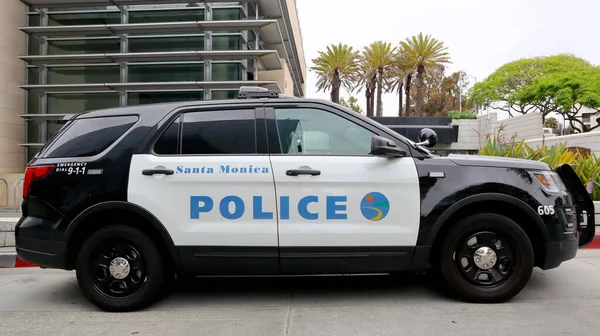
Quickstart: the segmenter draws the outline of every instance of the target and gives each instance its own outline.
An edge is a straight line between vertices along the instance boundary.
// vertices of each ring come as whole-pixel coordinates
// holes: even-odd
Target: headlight
[[[566,190],[566,187],[560,177],[556,172],[552,171],[535,171],[531,173],[536,181],[542,186],[542,188],[548,192],[555,193],[560,192]]]

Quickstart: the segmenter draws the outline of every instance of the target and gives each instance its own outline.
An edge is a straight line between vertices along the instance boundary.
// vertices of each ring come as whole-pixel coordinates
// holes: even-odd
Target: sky
[[[470,76],[471,84],[476,80],[481,81],[503,64],[521,58],[567,53],[581,57],[596,65],[600,65],[600,0],[435,0],[415,1],[393,0],[296,0],[307,66],[312,66],[312,60],[331,43],[345,43],[359,50],[377,40],[384,40],[396,45],[402,40],[422,32],[443,41],[448,48],[452,62],[447,69],[447,74],[461,70]],[[316,92],[316,76],[308,69],[306,97],[329,99],[329,92]],[[390,93],[383,96],[384,116],[392,116],[398,113],[398,95]],[[364,92],[352,94],[358,98],[362,109],[366,110]],[[348,93],[341,91],[341,97],[349,97]],[[499,115],[500,120],[507,116]]]

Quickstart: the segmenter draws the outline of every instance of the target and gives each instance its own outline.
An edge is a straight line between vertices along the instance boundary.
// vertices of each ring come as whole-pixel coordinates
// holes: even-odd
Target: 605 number
[[[553,205],[545,205],[543,206],[539,206],[538,209],[538,214],[541,215],[551,215],[555,214],[555,210]]]

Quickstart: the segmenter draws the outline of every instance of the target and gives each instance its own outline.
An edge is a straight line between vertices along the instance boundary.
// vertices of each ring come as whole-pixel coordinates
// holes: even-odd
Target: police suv
[[[92,111],[72,116],[28,164],[23,185],[22,217],[15,230],[18,257],[42,267],[75,270],[82,293],[95,305],[107,311],[133,311],[154,303],[174,278],[185,276],[286,275],[418,272],[431,271],[462,300],[473,302],[502,302],[518,294],[529,280],[533,267],[549,270],[576,256],[579,247],[589,243],[594,235],[593,203],[581,182],[568,164],[553,170],[546,164],[534,161],[472,155],[439,156],[428,149],[436,145],[437,135],[428,128],[419,133],[419,144],[366,117],[331,102],[282,96],[275,92],[242,87],[236,100],[152,104]]]

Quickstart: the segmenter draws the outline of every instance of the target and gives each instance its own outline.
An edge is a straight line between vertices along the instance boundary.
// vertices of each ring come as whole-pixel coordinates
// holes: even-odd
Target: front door
[[[151,212],[167,229],[177,248],[183,265],[197,274],[278,273],[278,249],[277,220],[274,214],[275,204],[274,182],[267,150],[263,119],[255,120],[255,108],[242,108],[225,110],[195,111],[182,113],[168,128],[155,144],[153,153],[132,156],[128,200]],[[256,137],[257,132],[263,137]]]
[[[321,105],[299,106],[282,105],[267,109],[272,167],[276,186],[279,226],[279,240],[282,271],[294,273],[363,272],[388,271],[408,266],[417,239],[420,213],[419,183],[415,163],[411,157],[385,158],[370,155],[372,137],[376,135],[386,136],[372,126],[330,107]],[[272,138],[275,133],[278,140]],[[272,146],[278,141],[278,146]]]

